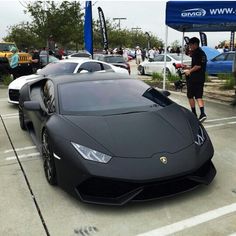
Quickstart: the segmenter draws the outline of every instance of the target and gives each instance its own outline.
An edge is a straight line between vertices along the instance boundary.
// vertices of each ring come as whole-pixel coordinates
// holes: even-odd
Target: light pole
[[[121,28],[120,21],[122,20],[126,20],[128,18],[124,18],[118,17],[120,18],[113,18],[113,20],[118,20],[118,25],[120,31]]]
[[[148,51],[150,48],[150,34],[147,32],[145,32],[145,34],[147,37],[148,38],[147,49]]]

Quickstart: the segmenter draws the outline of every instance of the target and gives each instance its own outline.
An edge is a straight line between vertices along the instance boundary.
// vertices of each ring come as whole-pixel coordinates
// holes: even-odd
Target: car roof
[[[91,73],[73,74],[66,74],[60,75],[48,76],[47,78],[52,80],[56,85],[59,84],[61,84],[73,82],[95,81],[108,80],[129,79],[131,79],[129,75],[112,72],[89,72]]]
[[[118,54],[95,54],[93,55],[97,55],[105,57],[124,57],[122,55]]]
[[[92,59],[81,57],[70,57],[72,58],[68,58],[61,60],[60,60],[56,63],[69,63],[74,62],[75,63],[79,63],[87,61],[94,61]]]

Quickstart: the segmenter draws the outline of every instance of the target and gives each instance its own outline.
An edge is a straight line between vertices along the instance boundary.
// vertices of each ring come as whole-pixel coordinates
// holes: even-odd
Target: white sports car
[[[11,82],[8,87],[8,102],[11,103],[18,104],[19,102],[19,92],[22,87],[27,83],[37,79],[43,78],[48,75],[69,74],[75,73],[94,72],[101,72],[112,71],[117,73],[121,73],[128,74],[128,70],[118,67],[114,66],[105,62],[94,60],[87,58],[88,59],[83,58],[79,59],[79,58],[74,59],[70,58],[72,59],[61,60],[48,64],[47,66],[42,69],[39,69],[36,74],[29,75],[20,77]]]
[[[138,69],[139,73],[143,75],[148,74],[146,75],[151,75],[154,73],[158,73],[163,74],[165,65],[164,58],[165,55],[163,54],[159,54],[152,60],[142,62],[138,67]],[[182,64],[181,59],[182,61],[182,56],[180,53],[179,55],[175,53],[169,53],[171,54],[167,54],[166,61],[166,74],[169,75],[174,75],[176,72],[176,70],[174,66],[173,67],[173,63],[178,64]],[[187,56],[188,55],[183,55],[183,64],[190,65],[191,65],[191,57]]]

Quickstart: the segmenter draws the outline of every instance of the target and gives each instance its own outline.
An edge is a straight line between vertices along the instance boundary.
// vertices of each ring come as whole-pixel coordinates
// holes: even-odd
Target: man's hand
[[[182,67],[184,69],[190,69],[191,67],[189,65],[183,64]]]
[[[190,76],[190,70],[184,70],[184,72],[186,76]]]

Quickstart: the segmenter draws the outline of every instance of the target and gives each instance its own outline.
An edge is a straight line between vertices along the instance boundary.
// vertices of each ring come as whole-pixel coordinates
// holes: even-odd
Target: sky
[[[120,20],[121,29],[125,28],[129,29],[136,28],[141,28],[142,31],[151,33],[151,34],[156,36],[165,42],[165,35],[166,31],[165,20],[165,14],[166,0],[141,1],[133,0],[126,1],[122,0],[118,1],[105,0],[101,1],[96,1],[92,1],[93,5],[92,11],[93,13],[93,19],[98,19],[98,13],[97,8],[101,7],[105,16],[105,18],[110,20],[117,24],[118,24],[118,20],[113,20],[113,18],[127,18],[124,20]],[[26,2],[29,2],[29,0],[0,0],[1,6],[4,6],[1,11],[0,22],[0,40],[7,35],[7,31],[9,26],[17,24],[21,22],[31,21],[30,15],[24,14],[24,6]],[[230,32],[207,32],[208,44],[209,46],[213,47],[221,42],[225,40],[229,40],[230,36]],[[168,46],[176,40],[182,43],[182,33],[174,30],[168,27]],[[199,37],[199,33],[197,32],[195,33],[186,33],[186,36],[192,37],[194,36]],[[84,6],[84,1],[81,1],[81,5]]]

